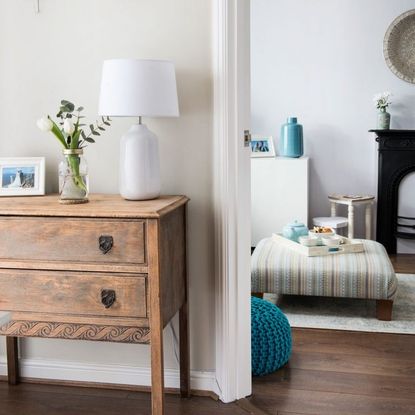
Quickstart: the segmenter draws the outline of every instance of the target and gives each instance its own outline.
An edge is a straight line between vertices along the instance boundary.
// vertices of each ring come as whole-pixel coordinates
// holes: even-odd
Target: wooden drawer
[[[65,273],[59,272],[0,269],[0,311],[13,311],[72,315],[130,317],[143,318],[147,316],[146,293],[146,275],[101,274],[69,272]],[[115,302],[107,309],[103,303],[103,290],[113,290],[115,294]]]
[[[7,260],[46,261],[62,261],[84,263],[113,264],[144,264],[146,260],[145,253],[145,220],[82,219],[52,218],[20,217],[0,217],[0,259]],[[106,253],[104,248],[110,248]]]

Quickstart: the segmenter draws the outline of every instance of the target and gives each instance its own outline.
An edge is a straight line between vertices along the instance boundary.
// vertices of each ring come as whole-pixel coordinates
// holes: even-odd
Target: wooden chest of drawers
[[[0,327],[0,335],[7,335],[9,380],[12,385],[18,382],[17,337],[56,338],[151,344],[152,388],[152,414],[162,415],[164,410],[163,356],[162,330],[175,314],[180,310],[180,363],[182,396],[190,396],[189,376],[188,315],[186,261],[186,196],[165,196],[155,200],[138,202],[126,201],[115,195],[93,195],[87,205],[59,205],[57,196],[10,198],[0,198],[0,311],[11,312],[11,321]]]

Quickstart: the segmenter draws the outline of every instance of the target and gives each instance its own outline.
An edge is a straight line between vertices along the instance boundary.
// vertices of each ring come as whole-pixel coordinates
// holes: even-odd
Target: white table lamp
[[[141,117],[179,117],[177,91],[174,64],[169,61],[133,59],[114,59],[104,61],[102,75],[99,109],[99,114],[103,116],[122,117],[139,117],[138,123],[133,125],[121,139],[120,168],[120,195],[126,199],[135,200],[156,199],[160,193],[160,173],[157,137],[141,121]]]

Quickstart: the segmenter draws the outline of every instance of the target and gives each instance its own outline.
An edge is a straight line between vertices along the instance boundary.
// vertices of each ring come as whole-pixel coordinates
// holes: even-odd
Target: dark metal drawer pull
[[[105,308],[109,308],[115,303],[116,299],[116,294],[114,290],[103,289],[101,292],[101,301]]]
[[[112,249],[113,245],[113,236],[103,235],[99,237],[99,248],[103,254],[106,254]]]

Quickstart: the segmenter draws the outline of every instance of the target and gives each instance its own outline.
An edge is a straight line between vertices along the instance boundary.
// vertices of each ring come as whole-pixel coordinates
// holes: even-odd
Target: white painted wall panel
[[[308,220],[308,180],[309,160],[306,156],[298,159],[291,158],[275,157],[277,158],[251,158],[251,191],[252,201],[251,205],[252,215],[252,246],[255,246],[263,238],[271,236],[272,233],[281,232],[284,225],[297,220],[307,224]]]

